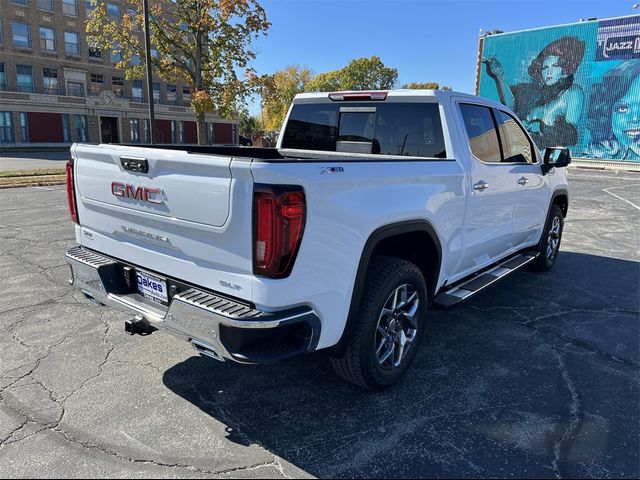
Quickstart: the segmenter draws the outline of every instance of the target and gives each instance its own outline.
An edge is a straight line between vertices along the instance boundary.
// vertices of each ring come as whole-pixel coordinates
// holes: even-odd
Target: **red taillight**
[[[74,177],[73,166],[72,162],[68,162],[66,166],[66,178],[67,196],[69,209],[72,220],[76,223],[79,223],[78,218],[74,184]]]
[[[256,186],[254,193],[254,274],[275,278],[287,277],[290,273],[301,241],[304,228],[306,213],[305,195],[301,187],[277,186]]]

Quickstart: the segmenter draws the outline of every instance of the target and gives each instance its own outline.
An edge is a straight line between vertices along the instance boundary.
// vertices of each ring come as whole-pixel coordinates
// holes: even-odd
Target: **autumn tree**
[[[284,120],[290,105],[295,95],[304,91],[306,85],[312,77],[312,71],[308,68],[295,65],[291,65],[281,70],[277,71],[273,74],[260,77],[259,82],[261,86],[263,125],[264,130],[279,130]]]
[[[361,58],[352,60],[348,65],[338,70],[318,74],[314,79],[307,83],[305,90],[310,92],[317,91],[362,90],[387,90],[393,88],[397,82],[398,72],[395,68],[386,67],[378,56],[373,56],[369,58]]]
[[[267,31],[270,26],[264,10],[256,0],[151,0],[149,6],[149,25],[151,43],[153,50],[151,61],[154,75],[168,82],[184,82],[189,85],[192,97],[191,106],[196,115],[199,145],[207,143],[205,113],[215,111],[223,117],[231,118],[255,86],[255,74],[248,64],[257,56],[250,43]],[[107,10],[106,2],[91,0],[94,7],[87,22],[87,41],[91,47],[119,54],[120,58],[115,67],[124,70],[127,79],[141,79],[146,75],[142,0],[127,0],[120,5],[122,9],[117,16]]]
[[[439,90],[439,89],[446,90],[452,90],[452,88],[448,86],[442,86],[441,88],[439,82],[410,82],[412,83],[402,85],[402,89],[416,89]]]

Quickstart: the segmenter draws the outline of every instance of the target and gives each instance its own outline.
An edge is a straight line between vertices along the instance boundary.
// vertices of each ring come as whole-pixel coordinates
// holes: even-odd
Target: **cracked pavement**
[[[429,329],[411,371],[399,385],[381,394],[370,394],[344,383],[333,372],[326,357],[318,354],[272,366],[243,366],[197,357],[188,344],[161,332],[145,336],[126,336],[123,326],[126,315],[88,303],[67,285],[68,270],[62,255],[74,242],[63,186],[0,190],[0,477],[163,477],[252,478],[321,477],[639,477],[640,365],[640,207],[640,175],[624,172],[590,171],[571,168],[569,172],[572,194],[558,263],[550,274],[519,272],[461,306],[448,311],[430,311]]]

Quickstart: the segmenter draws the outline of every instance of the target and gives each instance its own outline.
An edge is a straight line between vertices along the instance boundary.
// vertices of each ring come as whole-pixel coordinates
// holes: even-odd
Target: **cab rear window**
[[[446,158],[446,153],[438,103],[389,103],[341,102],[329,104],[296,104],[293,108],[283,136],[282,148],[389,155],[435,158]]]

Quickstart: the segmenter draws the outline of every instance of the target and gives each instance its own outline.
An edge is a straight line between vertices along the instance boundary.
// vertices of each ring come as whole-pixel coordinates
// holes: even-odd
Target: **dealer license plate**
[[[143,296],[156,302],[165,304],[168,303],[168,297],[166,283],[164,279],[149,274],[145,272],[137,271],[136,270],[138,292]]]

